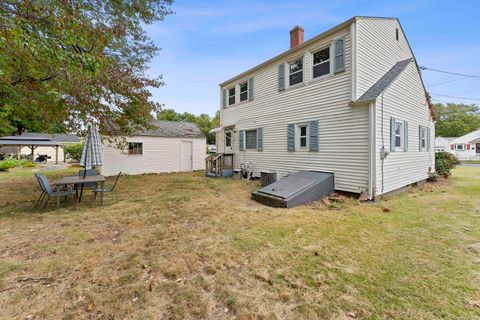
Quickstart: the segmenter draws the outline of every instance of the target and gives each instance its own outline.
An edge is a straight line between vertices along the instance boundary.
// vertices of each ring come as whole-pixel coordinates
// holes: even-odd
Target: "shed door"
[[[181,171],[192,171],[193,154],[192,149],[192,142],[190,141],[182,141],[181,144]]]

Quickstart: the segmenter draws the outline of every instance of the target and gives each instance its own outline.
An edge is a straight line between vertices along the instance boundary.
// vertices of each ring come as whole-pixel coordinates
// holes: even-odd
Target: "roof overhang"
[[[234,125],[229,125],[227,126],[222,126],[215,128],[212,129],[208,132],[211,133],[216,133],[226,129],[233,129],[234,127]]]
[[[59,146],[63,146],[64,144],[59,142],[51,141],[31,140],[6,140],[0,139],[0,146],[53,146],[51,147]]]

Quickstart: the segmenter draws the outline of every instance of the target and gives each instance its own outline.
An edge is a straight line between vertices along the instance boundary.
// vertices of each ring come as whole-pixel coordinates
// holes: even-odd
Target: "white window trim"
[[[421,146],[421,151],[427,151],[428,143],[428,131],[427,127],[421,126],[421,132],[420,143],[422,143],[424,139],[425,143],[425,147]]]
[[[456,142],[455,147],[455,151],[466,151],[466,144],[464,143],[459,143],[457,144]],[[458,146],[461,146],[459,145],[463,146],[463,149],[459,149]]]
[[[129,141],[128,144],[127,156],[143,156],[144,145],[143,142],[135,141]],[[130,144],[141,144],[142,153],[138,153],[130,154],[129,151],[130,147]]]
[[[227,89],[227,107],[233,106],[236,105],[237,101],[236,97],[237,95],[237,85],[235,85],[228,88]],[[233,89],[235,90],[235,92],[233,96],[230,95],[230,90]],[[234,97],[234,103],[232,104],[230,104],[230,98],[233,97]]]
[[[405,144],[404,137],[404,130],[405,130],[403,121],[395,120],[395,129],[394,127],[395,133],[395,151],[403,151],[404,149],[404,142]],[[400,124],[401,128],[400,132],[397,136],[396,130],[397,124]],[[400,138],[400,146],[397,146],[396,143],[396,137],[399,136]]]
[[[308,151],[309,149],[310,142],[309,131],[310,127],[309,123],[299,123],[295,125],[295,132],[296,130],[295,136],[297,137],[295,143],[295,147],[297,151]],[[301,138],[301,134],[300,136],[301,131],[301,127],[306,127],[306,145],[305,147],[301,147],[301,142],[300,144]]]
[[[257,128],[253,129],[244,129],[243,133],[244,137],[243,141],[244,143],[244,151],[248,151],[257,150],[258,148],[258,136]],[[255,131],[256,136],[255,143],[255,148],[247,148],[247,139],[246,135],[247,131]]]
[[[305,55],[303,54],[287,61],[286,62],[286,70],[285,74],[286,78],[287,81],[285,82],[286,86],[286,89],[290,88],[294,88],[305,85],[306,81],[305,76]],[[302,59],[302,67],[301,71],[293,72],[295,73],[290,73],[290,64],[295,61],[300,60],[298,59]],[[300,72],[302,72],[302,82],[292,85],[290,83],[290,75]]]
[[[310,52],[311,76],[310,75],[311,80],[310,81],[312,82],[324,79],[330,77],[334,75],[334,69],[332,57],[334,54],[333,44],[334,42],[333,41],[326,44],[321,47],[315,49]],[[313,76],[314,74],[313,70],[316,65],[314,65],[314,54],[325,49],[329,47],[329,60],[328,60],[330,64],[329,73],[326,74],[322,76],[316,77]],[[324,63],[326,62],[321,62]]]
[[[243,81],[240,81],[238,84],[239,99],[239,103],[243,103],[248,102],[250,97],[249,96],[249,80],[247,79]],[[247,85],[247,91],[246,89],[247,96],[246,100],[241,101],[241,85],[242,85],[245,84]]]

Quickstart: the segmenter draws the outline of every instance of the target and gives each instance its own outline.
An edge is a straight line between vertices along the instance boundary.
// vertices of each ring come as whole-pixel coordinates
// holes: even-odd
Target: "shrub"
[[[75,144],[71,145],[66,145],[64,148],[64,152],[72,159],[79,161],[81,160],[81,158],[83,150],[83,144]]]
[[[437,152],[439,153],[435,153],[435,165],[436,173],[441,176],[446,178],[451,175],[451,170],[457,166],[461,164],[458,158],[454,155],[447,152]]]
[[[7,171],[7,170],[12,168],[21,166],[27,168],[36,166],[34,162],[31,161],[26,159],[18,160],[14,158],[10,157],[0,161],[0,171]]]
[[[7,158],[1,161],[0,162],[0,171],[6,171],[9,169],[19,166],[20,161],[10,157],[11,158]]]

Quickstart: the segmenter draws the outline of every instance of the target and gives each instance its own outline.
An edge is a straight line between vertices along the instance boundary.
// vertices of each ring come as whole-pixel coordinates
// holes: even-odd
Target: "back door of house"
[[[192,142],[190,141],[182,141],[181,144],[181,171],[192,171],[193,154],[192,149]]]

